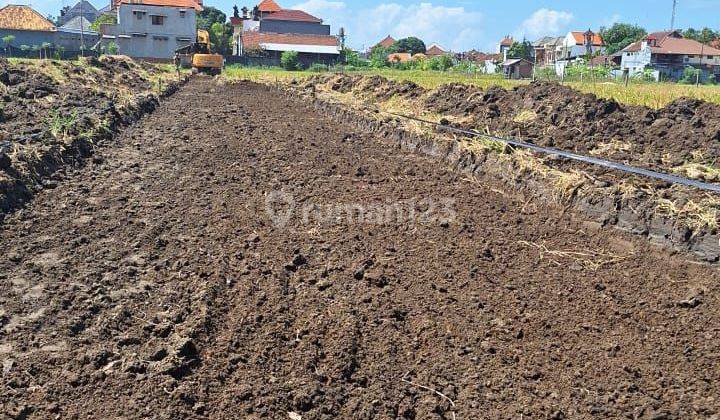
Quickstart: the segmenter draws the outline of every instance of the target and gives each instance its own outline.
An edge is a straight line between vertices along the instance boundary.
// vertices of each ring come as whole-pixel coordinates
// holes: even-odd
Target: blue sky
[[[472,49],[491,51],[504,35],[509,34],[520,39],[524,36],[532,40],[544,35],[564,35],[569,30],[595,29],[618,21],[638,24],[651,31],[670,27],[672,0],[597,0],[591,1],[575,0],[545,1],[519,0],[486,0],[482,1],[450,0],[417,1],[409,0],[373,0],[363,1],[341,0],[276,0],[282,7],[303,9],[331,23],[334,34],[342,26],[346,28],[349,45],[357,49],[370,46],[389,34],[397,38],[412,35],[419,36],[429,44],[438,43],[444,47],[457,51]],[[708,26],[720,31],[720,0],[679,0],[677,26],[683,28]],[[62,4],[69,4],[72,0],[37,0],[31,4],[44,14],[56,14]],[[205,0],[205,4],[219,8],[230,16],[233,4],[251,7],[255,2],[238,0]],[[102,7],[103,1],[89,0]]]

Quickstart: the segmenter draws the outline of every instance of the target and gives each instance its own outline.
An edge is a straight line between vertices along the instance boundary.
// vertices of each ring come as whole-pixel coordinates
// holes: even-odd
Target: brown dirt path
[[[66,175],[57,188],[40,194],[27,208],[8,217],[0,233],[0,361],[2,365],[0,413],[17,418],[180,418],[288,418],[291,412],[306,418],[709,418],[720,412],[720,345],[719,277],[716,270],[613,232],[598,231],[555,208],[539,206],[487,182],[471,181],[425,157],[410,155],[377,138],[347,130],[271,89],[248,83],[222,87],[199,77],[124,134],[84,168]],[[408,203],[412,199],[437,201],[454,198],[455,221],[419,220],[414,223],[359,223],[347,220],[305,223],[296,212],[307,205]],[[285,228],[276,227],[265,212],[266,199],[281,189],[295,198],[296,214]],[[418,212],[427,210],[427,202],[418,204]]]

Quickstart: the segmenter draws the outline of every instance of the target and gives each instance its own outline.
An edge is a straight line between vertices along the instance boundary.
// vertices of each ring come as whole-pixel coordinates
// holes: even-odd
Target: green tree
[[[220,10],[216,8],[209,6],[205,6],[203,10],[198,14],[197,19],[197,28],[203,30],[210,31],[214,23],[220,23],[225,25],[227,20],[227,16]]]
[[[370,63],[373,68],[379,68],[386,67],[388,63],[387,57],[390,53],[390,50],[385,48],[381,46],[376,46],[371,50],[370,57]]]
[[[24,44],[20,46],[20,49],[25,52],[26,52],[32,49],[31,48],[29,45]]]
[[[351,49],[347,48],[344,51],[345,61],[347,65],[355,67],[365,67],[369,64],[368,61],[361,59],[359,53]]]
[[[2,38],[2,39],[4,46],[5,52],[7,55],[8,51],[8,48],[12,46],[10,45],[15,41],[16,37],[12,35],[8,35]]]
[[[529,60],[532,59],[533,47],[531,43],[526,40],[521,41],[523,42],[514,42],[510,48],[507,53],[507,58],[520,58]]]
[[[284,51],[281,56],[281,66],[286,70],[291,71],[300,69],[299,54],[295,51]]]
[[[603,27],[600,30],[600,34],[607,46],[607,54],[613,54],[625,48],[631,44],[640,40],[647,35],[647,31],[643,28],[637,25],[622,23],[616,23],[609,28]]]
[[[207,5],[199,14],[197,18],[197,28],[208,31],[211,38],[211,42],[215,47],[216,52],[226,55],[231,54],[232,42],[232,36],[233,28],[227,21],[227,16],[221,10]]]
[[[693,28],[689,28],[682,32],[683,37],[688,39],[692,39],[707,44],[720,37],[720,31],[717,32],[707,27],[706,27],[701,30],[697,30]]]
[[[417,37],[409,37],[398,40],[390,49],[389,53],[409,53],[413,55],[420,53],[426,53],[427,49],[425,43]]]
[[[112,25],[117,24],[117,19],[116,15],[110,14],[101,14],[89,27],[90,30],[96,32],[100,32],[100,25],[107,24]]]

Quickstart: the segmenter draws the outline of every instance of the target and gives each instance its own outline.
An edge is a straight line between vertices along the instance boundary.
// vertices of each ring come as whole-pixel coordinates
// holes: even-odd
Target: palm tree
[[[4,45],[6,56],[8,53],[8,49],[14,41],[15,41],[16,37],[12,35],[8,35],[2,38],[2,40]]]

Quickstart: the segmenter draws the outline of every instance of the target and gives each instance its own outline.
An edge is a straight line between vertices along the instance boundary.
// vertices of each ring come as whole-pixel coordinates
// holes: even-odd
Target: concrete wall
[[[59,30],[57,31],[55,39],[56,39],[55,44],[67,50],[80,50],[82,44],[84,49],[90,49],[94,47],[99,40],[99,35],[95,33],[83,33],[82,40],[79,32],[70,32]]]
[[[139,58],[169,59],[174,56],[175,50],[196,40],[196,11],[192,9],[187,9],[172,7],[149,6],[140,4],[121,4],[118,13],[118,24],[111,30],[112,34],[120,37],[113,41],[118,45],[120,53]],[[163,16],[163,21],[161,25],[152,24],[152,16]],[[112,40],[104,39],[102,43],[107,44]]]
[[[31,47],[36,45],[40,46],[44,43],[48,43],[59,46],[67,50],[80,50],[81,43],[79,33],[69,32],[59,30],[55,32],[10,30],[0,29],[0,38],[10,35],[17,37],[10,45],[18,50],[23,44]],[[94,33],[85,33],[83,36],[85,49],[91,49],[98,41],[98,35]],[[5,48],[4,43],[0,48]]]
[[[40,46],[44,43],[49,43],[54,44],[56,41],[56,32],[36,31],[10,30],[4,29],[0,29],[0,38],[10,35],[15,36],[16,39],[12,42],[11,46],[19,48],[23,45],[31,47],[34,45]]]
[[[287,33],[322,35],[330,35],[331,30],[330,26],[316,23],[272,20],[264,20],[260,22],[260,32]]]

